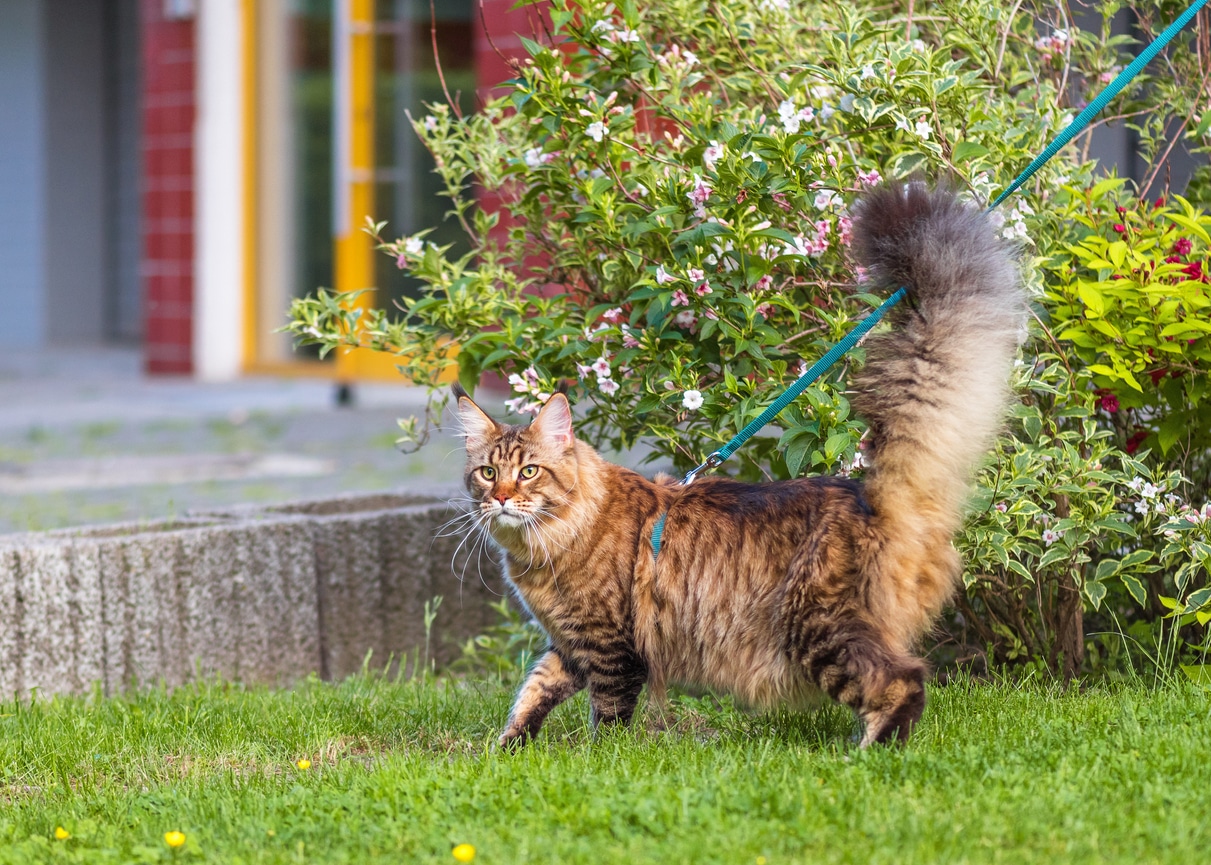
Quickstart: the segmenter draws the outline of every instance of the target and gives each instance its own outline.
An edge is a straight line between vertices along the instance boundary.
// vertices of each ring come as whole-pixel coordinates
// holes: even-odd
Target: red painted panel
[[[192,338],[194,247],[194,129],[196,116],[195,23],[191,20],[165,20],[162,14],[163,0],[141,0],[143,86],[142,115],[142,167],[143,249],[140,270],[145,300],[145,328],[144,365],[149,374],[186,374],[192,372]]]

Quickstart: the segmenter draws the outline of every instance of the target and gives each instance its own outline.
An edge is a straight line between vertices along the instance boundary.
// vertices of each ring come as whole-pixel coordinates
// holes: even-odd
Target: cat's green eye
[[[534,465],[527,465],[521,469],[520,474],[521,478],[526,479],[531,479],[537,475],[538,471],[538,467]]]
[[[496,478],[496,469],[490,466],[484,466],[480,468],[480,472],[483,478],[490,481]]]

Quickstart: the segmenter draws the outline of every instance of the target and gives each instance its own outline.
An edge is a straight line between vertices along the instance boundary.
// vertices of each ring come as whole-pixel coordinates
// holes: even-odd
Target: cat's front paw
[[[531,737],[530,733],[525,727],[515,727],[511,726],[502,733],[498,740],[498,746],[503,750],[516,751],[525,746],[529,741]]]

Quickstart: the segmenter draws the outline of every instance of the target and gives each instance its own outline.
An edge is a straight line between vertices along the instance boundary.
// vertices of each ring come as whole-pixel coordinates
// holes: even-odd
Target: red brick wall
[[[143,86],[142,175],[143,238],[141,272],[144,295],[145,334],[144,363],[148,373],[187,374],[192,372],[192,325],[194,274],[194,129],[196,105],[195,64],[195,21],[163,19],[164,0],[141,0],[141,19]]]

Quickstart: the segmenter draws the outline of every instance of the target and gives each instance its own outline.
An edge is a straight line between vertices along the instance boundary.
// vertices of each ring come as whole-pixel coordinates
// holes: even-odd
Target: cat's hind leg
[[[554,649],[549,649],[535,664],[528,674],[516,698],[504,731],[499,740],[500,747],[513,747],[522,745],[538,733],[547,715],[561,703],[585,687],[587,677],[569,663]]]
[[[925,663],[919,659],[889,650],[873,627],[856,614],[821,610],[807,617],[792,636],[791,655],[814,684],[835,700],[851,708],[862,723],[864,731],[860,744],[863,748],[875,742],[906,741],[922,714],[925,704]]]

